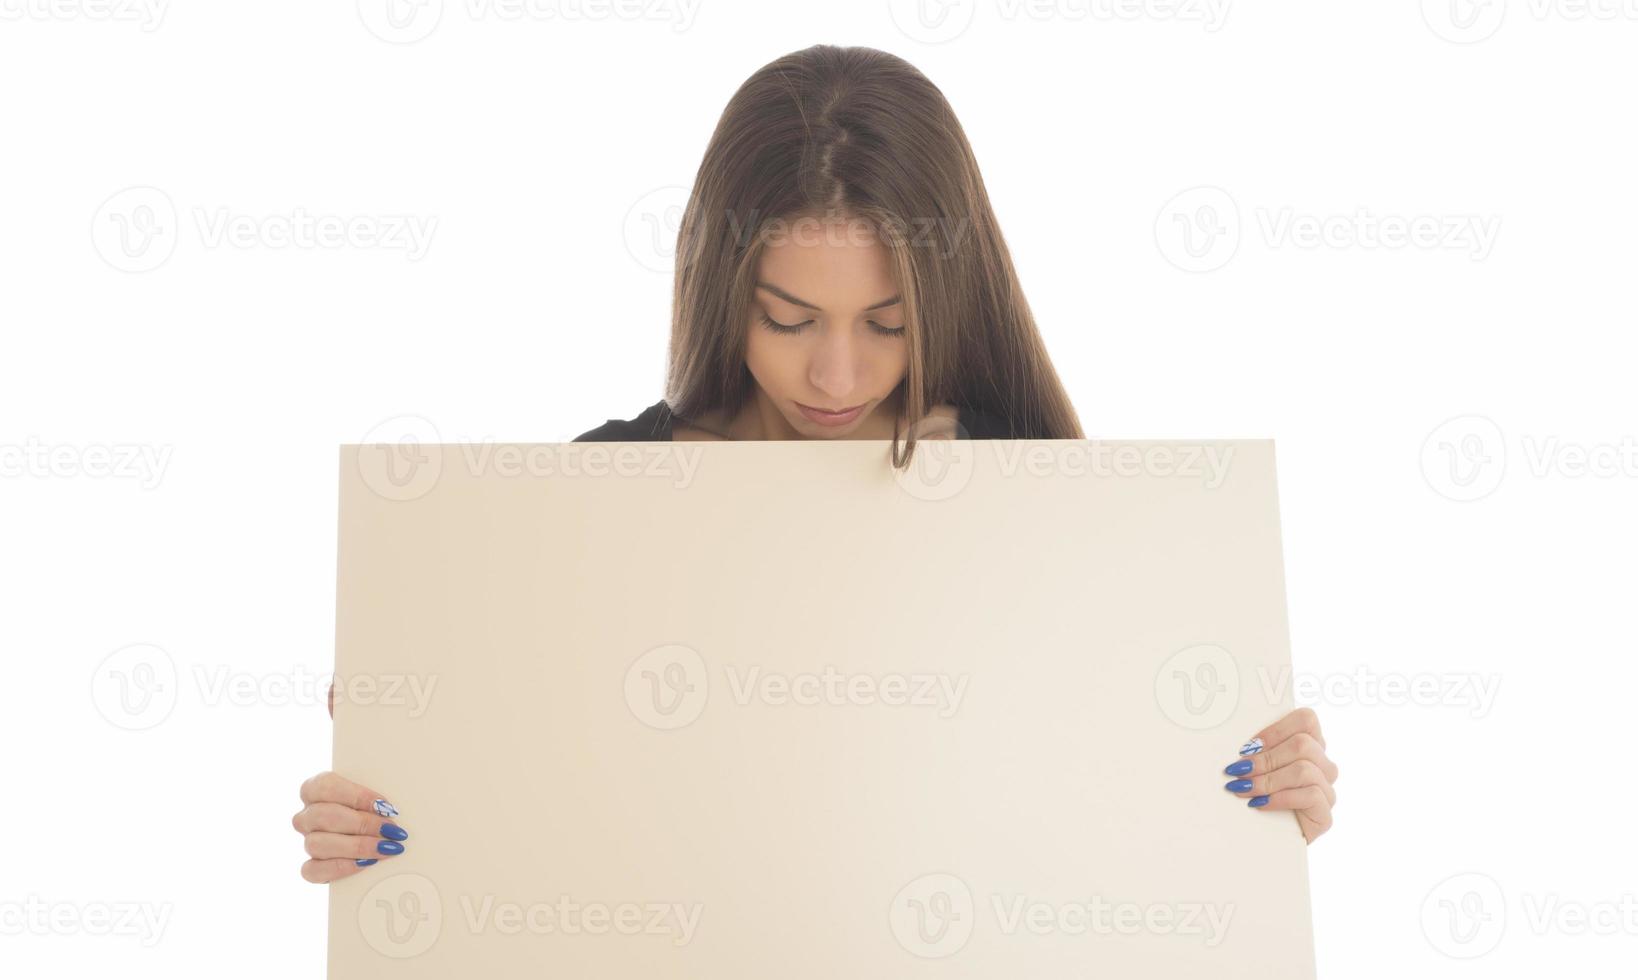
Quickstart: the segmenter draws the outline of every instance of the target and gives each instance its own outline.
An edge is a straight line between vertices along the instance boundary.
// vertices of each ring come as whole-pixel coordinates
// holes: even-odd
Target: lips
[[[862,404],[838,411],[831,411],[806,405],[798,402],[796,405],[805,417],[819,425],[830,426],[839,426],[847,424],[855,420],[862,412],[866,405]]]

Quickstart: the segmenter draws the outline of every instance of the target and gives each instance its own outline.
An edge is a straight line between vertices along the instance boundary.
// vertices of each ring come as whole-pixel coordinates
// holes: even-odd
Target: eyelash
[[[796,324],[785,324],[774,320],[764,312],[761,316],[762,323],[774,332],[784,334],[792,334],[797,333],[812,320]],[[882,336],[893,337],[902,335],[905,331],[905,327],[893,328],[887,328],[870,320],[869,324],[873,331]]]

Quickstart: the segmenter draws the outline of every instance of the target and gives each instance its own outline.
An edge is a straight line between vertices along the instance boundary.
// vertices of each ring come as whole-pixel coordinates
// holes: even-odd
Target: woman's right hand
[[[304,845],[309,858],[301,867],[302,878],[315,883],[328,883],[356,873],[384,858],[403,853],[408,834],[393,821],[399,812],[378,793],[327,770],[302,783],[300,794],[304,807],[292,818],[292,825],[304,838]]]

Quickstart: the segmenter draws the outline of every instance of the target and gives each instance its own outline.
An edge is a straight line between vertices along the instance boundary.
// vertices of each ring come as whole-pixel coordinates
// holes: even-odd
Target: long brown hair
[[[780,57],[751,75],[729,100],[705,152],[679,229],[666,402],[684,420],[718,408],[732,417],[753,393],[755,383],[744,361],[745,335],[765,233],[773,224],[807,216],[861,219],[873,226],[889,248],[905,316],[909,363],[902,403],[911,426],[902,456],[895,424],[893,465],[906,466],[915,446],[916,423],[940,402],[981,411],[1005,422],[1014,438],[1084,438],[1078,418],[1045,351],[963,130],[943,93],[915,67],[892,54],[865,47],[818,45]]]

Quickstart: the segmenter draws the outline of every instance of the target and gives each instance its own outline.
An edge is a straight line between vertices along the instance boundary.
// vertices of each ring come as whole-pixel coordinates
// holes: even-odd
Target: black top
[[[633,418],[624,420],[612,419],[576,437],[573,441],[601,442],[622,441],[672,441],[672,414],[663,398]],[[957,437],[972,439],[1011,439],[1011,428],[1006,421],[983,411],[968,407],[958,409]]]

